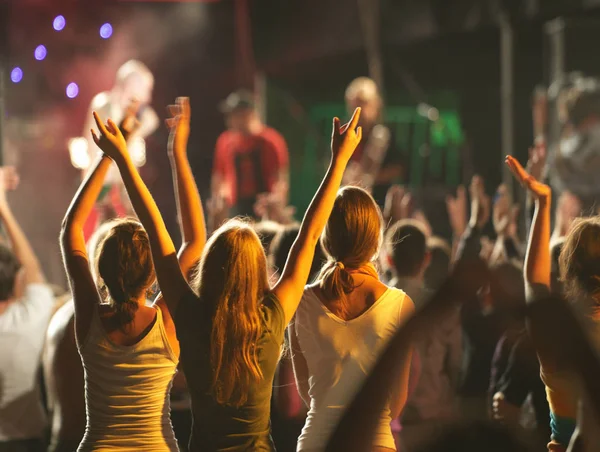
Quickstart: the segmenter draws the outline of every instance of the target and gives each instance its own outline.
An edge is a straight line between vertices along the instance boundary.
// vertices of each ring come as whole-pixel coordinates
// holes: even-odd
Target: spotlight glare
[[[89,167],[90,161],[90,157],[88,153],[88,141],[83,137],[77,137],[70,140],[68,145],[70,156],[71,162],[74,167],[80,169],[85,169]]]
[[[36,60],[40,61],[44,60],[47,55],[47,50],[45,46],[44,45],[40,45],[38,46],[37,46],[34,52],[34,56]]]
[[[100,35],[103,39],[107,39],[112,35],[113,31],[112,27],[110,23],[104,23],[100,28]]]
[[[21,68],[20,67],[16,67],[12,69],[11,74],[11,81],[14,83],[18,83],[22,80],[23,76],[23,72]]]
[[[53,25],[54,30],[59,31],[63,30],[64,29],[66,25],[66,21],[64,17],[65,16],[59,15],[54,18]]]
[[[66,96],[71,99],[76,98],[79,92],[79,88],[78,85],[74,82],[72,82],[67,85],[66,90]]]

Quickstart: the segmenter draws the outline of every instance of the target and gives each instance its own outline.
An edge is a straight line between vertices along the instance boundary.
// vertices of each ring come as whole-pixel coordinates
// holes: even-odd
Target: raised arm
[[[40,283],[45,282],[45,278],[37,257],[19,224],[14,216],[6,197],[6,192],[10,187],[11,182],[10,179],[16,177],[13,168],[0,168],[0,219],[4,224],[13,252],[20,263],[24,271],[24,284]]]
[[[172,170],[177,209],[182,237],[182,245],[179,252],[179,262],[183,274],[187,276],[200,257],[206,241],[206,225],[200,197],[187,155],[187,146],[190,130],[190,106],[188,97],[181,97],[176,100],[176,104],[169,107],[172,117],[167,120],[167,124],[171,131],[169,139],[168,149]]]
[[[356,109],[350,123],[346,126],[340,128],[339,118],[334,118],[332,138],[332,159],[328,170],[304,217],[298,236],[291,249],[281,277],[273,291],[281,303],[284,311],[286,325],[290,321],[296,310],[308,278],[317,243],[331,213],[333,206],[346,166],[362,137],[362,129],[358,125],[360,114],[360,109]]]
[[[76,334],[80,343],[87,335],[91,321],[94,307],[99,300],[97,289],[90,268],[83,228],[86,221],[102,189],[105,177],[112,162],[108,156],[102,156],[93,164],[74,197],[68,209],[64,218],[61,231],[60,242],[65,268],[68,276],[75,304]]]
[[[133,207],[149,237],[155,269],[159,285],[170,312],[174,316],[178,302],[185,293],[191,290],[188,285],[181,271],[173,242],[167,230],[159,210],[155,202],[138,172],[127,151],[125,140],[123,136],[112,120],[108,119],[108,124],[104,125],[98,115],[94,112],[94,117],[101,134],[99,139],[95,134],[93,139],[101,149],[114,160],[118,167]]]
[[[551,191],[550,187],[538,181],[526,172],[516,159],[510,156],[506,156],[506,163],[513,173],[518,182],[528,190],[535,201],[535,210],[526,254],[524,275],[529,301],[541,290],[545,295],[550,292],[551,270],[550,239],[551,231],[550,219],[551,209]]]

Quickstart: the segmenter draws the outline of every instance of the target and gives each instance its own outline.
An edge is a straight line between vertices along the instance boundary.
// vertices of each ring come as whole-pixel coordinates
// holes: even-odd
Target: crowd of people
[[[346,92],[352,118],[345,124],[333,118],[330,164],[301,223],[295,223],[287,200],[288,160],[284,138],[261,122],[250,96],[236,92],[222,104],[229,130],[218,139],[212,194],[206,217],[187,156],[191,110],[188,98],[178,98],[166,122],[170,132],[168,145],[182,244],[178,251],[127,147],[140,124],[138,100],[116,121],[94,111],[93,143],[102,151],[90,165],[64,217],[59,241],[71,289],[64,294],[47,283],[33,250],[11,211],[7,193],[19,184],[17,173],[10,167],[0,169],[0,215],[8,240],[0,248],[0,452],[133,451],[462,451],[597,450],[598,378],[600,366],[596,353],[600,278],[600,221],[597,216],[583,217],[576,195],[560,192],[552,231],[551,188],[542,181],[547,152],[541,140],[531,149],[526,171],[512,156],[505,161],[527,193],[527,204],[519,210],[504,184],[490,198],[479,176],[445,200],[454,238],[450,243],[438,235],[407,189],[393,184],[403,169],[387,130],[378,124],[381,100],[372,81],[361,77]],[[135,217],[106,219],[89,234],[90,217],[106,192],[107,175],[119,175]],[[526,238],[520,233],[519,220],[527,219]]]

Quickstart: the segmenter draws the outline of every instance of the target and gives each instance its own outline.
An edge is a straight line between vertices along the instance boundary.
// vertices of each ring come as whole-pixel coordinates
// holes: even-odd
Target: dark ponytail
[[[138,307],[138,299],[149,287],[155,278],[148,237],[145,231],[137,221],[129,220],[121,220],[115,224],[99,246],[98,261],[98,274],[102,281],[101,288],[102,295],[109,301],[115,312],[115,319],[120,327],[124,327],[133,321]]]

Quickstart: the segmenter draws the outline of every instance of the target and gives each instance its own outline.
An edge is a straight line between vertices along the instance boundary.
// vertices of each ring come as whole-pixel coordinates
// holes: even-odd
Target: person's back
[[[388,340],[402,323],[410,309],[411,301],[402,291],[386,287],[373,278],[370,282],[366,279],[354,283],[361,286],[348,296],[348,304],[356,309],[352,316],[346,316],[337,309],[330,310],[322,301],[319,288],[314,286],[307,288],[296,315],[295,328],[299,343],[308,366],[310,407],[305,426],[298,442],[298,451],[322,450],[344,410],[368,374]],[[395,450],[395,443],[391,431],[392,414],[389,405],[381,414],[374,446]]]
[[[45,338],[45,332],[54,307],[52,292],[48,286],[41,284],[31,284],[26,287],[22,298],[11,303],[0,315],[0,334],[2,338],[2,345],[0,349],[0,449],[2,442],[15,441],[32,441],[42,437],[47,421],[42,403],[40,383],[40,360]]]
[[[265,451],[274,450],[270,434],[270,404],[273,380],[282,345],[285,326],[284,322],[283,311],[278,300],[273,295],[267,295],[263,300],[260,309],[261,332],[256,344],[259,366],[262,373],[262,379],[249,387],[246,402],[239,406],[220,403],[216,400],[212,392],[213,372],[211,357],[212,304],[206,300],[190,297],[181,301],[177,313],[176,321],[178,337],[181,345],[181,361],[186,378],[190,383],[189,388],[192,399],[193,419],[192,436],[190,442],[190,451],[214,450],[242,450]]]
[[[177,357],[170,347],[160,309],[145,308],[156,312],[154,318],[140,333],[130,336],[139,336],[139,340],[131,343],[122,339],[116,342],[113,334],[107,332],[104,325],[110,318],[109,310],[99,306],[94,313],[89,332],[79,348],[84,367],[86,386],[87,423],[86,432],[78,450],[112,450],[116,448],[135,450],[178,450],[168,414],[170,410],[169,401],[170,386],[178,363]]]
[[[321,238],[321,244],[328,258],[315,284],[306,288],[294,320],[290,325],[289,333],[293,365],[299,393],[309,408],[307,420],[297,445],[297,451],[319,451],[323,449],[348,404],[368,374],[390,337],[414,310],[413,301],[401,291],[389,288],[381,282],[373,262],[377,259],[382,242],[383,220],[379,208],[372,197],[364,189],[348,186],[339,191],[333,209]],[[381,414],[372,450],[396,450],[390,424],[403,408],[408,390],[408,372],[410,365],[410,353],[399,357],[403,364],[397,383],[391,390],[389,404]]]
[[[13,215],[6,197],[6,191],[11,188],[11,173],[5,168],[0,168],[0,218],[9,239],[12,250],[0,243],[0,335],[2,342],[0,349],[0,450],[32,452],[42,451],[42,441],[47,421],[42,402],[40,383],[40,361],[47,326],[55,306],[53,293],[47,284],[38,260],[27,239]]]
[[[402,420],[402,435],[404,444],[408,447],[415,441],[419,441],[419,436],[428,436],[424,432],[439,428],[436,423],[449,421],[456,413],[456,390],[462,355],[462,337],[459,313],[457,310],[436,325],[429,334],[415,342],[415,354],[419,355],[420,365],[419,379],[408,401]],[[386,242],[394,276],[393,285],[407,293],[415,303],[417,309],[421,308],[434,293],[425,286],[425,275],[431,261],[431,256],[428,246],[427,232],[421,223],[414,220],[402,220],[393,225],[388,231]]]
[[[44,378],[50,416],[50,452],[70,452],[77,449],[85,431],[86,420],[83,369],[76,343],[74,325],[74,303],[70,301],[62,306],[51,319],[46,336],[46,342],[43,359]]]

